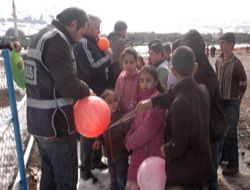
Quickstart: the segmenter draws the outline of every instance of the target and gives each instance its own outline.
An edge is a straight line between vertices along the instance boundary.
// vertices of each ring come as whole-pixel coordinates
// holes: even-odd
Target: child
[[[240,109],[240,103],[246,91],[247,85],[247,78],[245,70],[240,60],[234,55],[233,50],[235,43],[235,37],[234,33],[228,32],[220,36],[220,46],[222,54],[216,61],[216,69],[219,82],[219,87],[222,104],[223,109],[228,123],[228,128],[226,134],[225,141],[223,147],[222,156],[222,160],[228,160],[228,165],[223,169],[222,174],[225,176],[234,175],[239,172],[238,144],[237,133],[237,127],[239,119]]]
[[[145,159],[151,156],[161,156],[160,152],[160,148],[164,141],[164,135],[163,137],[164,129],[164,125],[166,110],[159,108],[153,108],[148,110],[143,113],[138,113],[130,130],[126,138],[126,146],[128,150],[132,150],[132,154],[130,164],[128,171],[128,180],[126,186],[126,190],[139,190],[137,182],[137,172],[140,165]],[[151,65],[147,65],[141,68],[140,75],[140,81],[139,79],[140,87],[140,99],[142,100],[150,98],[159,94],[159,91],[163,93],[163,87],[160,85],[157,72],[155,68]]]
[[[167,83],[169,71],[168,64],[167,66],[168,62],[165,59],[165,50],[161,42],[154,42],[156,43],[152,43],[149,47],[149,56],[153,66],[156,68],[159,78],[160,81],[165,90],[167,89]]]
[[[108,159],[108,163],[109,171],[111,178],[111,190],[124,190],[125,188],[127,174],[128,164],[128,155],[129,155],[127,150],[125,147],[124,140],[128,130],[128,125],[122,123],[110,129],[109,129],[103,134],[101,140],[99,137],[99,142],[97,141],[94,143],[94,149],[99,147],[100,146],[100,140],[103,142],[104,146],[104,153],[105,155]],[[121,110],[118,105],[118,101],[117,97],[113,91],[111,90],[106,90],[102,93],[101,97],[106,101],[109,106],[112,115],[111,118],[111,124],[112,124],[118,120],[123,116],[123,112]]]
[[[206,86],[197,84],[193,76],[197,68],[195,56],[191,48],[185,46],[181,46],[174,51],[172,59],[173,68],[173,72],[179,82],[173,89],[175,96],[175,98],[168,112],[166,122],[167,122],[166,131],[166,136],[165,140],[166,144],[161,147],[161,152],[166,158],[167,189],[173,189],[177,186],[183,189],[202,189],[204,182],[212,173],[212,163],[211,150],[209,140],[209,95]],[[164,102],[164,98],[161,98],[160,102]]]
[[[143,57],[140,55],[138,55],[137,66],[138,70],[140,70],[145,64]]]
[[[120,74],[116,82],[115,88],[115,92],[118,97],[119,102],[124,113],[127,113],[133,110],[138,101],[138,91],[139,87],[138,83],[139,79],[139,72],[137,68],[137,53],[132,47],[128,47],[122,52],[121,57],[123,67],[123,71]]]

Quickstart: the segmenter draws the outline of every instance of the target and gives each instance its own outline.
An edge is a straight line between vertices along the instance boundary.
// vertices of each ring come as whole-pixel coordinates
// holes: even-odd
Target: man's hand
[[[16,51],[18,54],[20,52],[22,48],[21,44],[17,41],[14,41],[10,43],[10,45],[11,49]]]
[[[166,157],[165,150],[164,146],[165,148],[165,145],[162,145],[160,149],[161,153],[164,158]]]
[[[135,112],[143,112],[148,109],[151,108],[152,108],[152,103],[151,99],[147,99],[147,100],[140,101],[136,106],[135,110],[137,111]]]
[[[110,47],[109,49],[104,52],[110,57],[114,54],[113,53],[111,49]]]
[[[90,88],[89,89],[91,97],[92,96],[96,96],[95,92]]]

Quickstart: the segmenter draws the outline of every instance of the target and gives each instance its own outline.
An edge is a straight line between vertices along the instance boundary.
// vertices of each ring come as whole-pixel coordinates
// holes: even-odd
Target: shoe
[[[101,162],[95,163],[92,164],[92,169],[96,169],[94,168],[98,169],[102,169],[100,170],[105,169],[109,168],[108,167],[106,164],[100,161]]]
[[[222,170],[222,174],[225,176],[230,176],[235,175],[239,172],[239,168],[237,167],[233,168],[226,168]]]
[[[94,184],[98,182],[98,180],[89,169],[83,166],[80,166],[80,176],[83,180],[88,181],[86,180],[92,179],[93,183]]]
[[[81,172],[80,175],[83,180],[88,181],[86,180],[92,179],[92,183],[94,184],[98,183],[98,179],[92,174],[92,172],[87,173],[89,172]]]

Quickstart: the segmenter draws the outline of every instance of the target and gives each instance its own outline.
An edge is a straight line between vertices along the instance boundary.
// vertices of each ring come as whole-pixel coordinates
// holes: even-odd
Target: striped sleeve
[[[107,54],[105,55],[107,56],[102,57],[102,58],[95,61],[91,52],[88,48],[88,40],[84,38],[82,40],[82,45],[85,52],[88,60],[92,68],[98,68],[100,67],[108,61],[109,61],[111,57]]]
[[[242,98],[246,91],[247,87],[247,78],[246,73],[242,64],[239,59],[237,62],[237,67],[235,68],[237,73],[238,79],[238,83],[240,91],[240,98]]]

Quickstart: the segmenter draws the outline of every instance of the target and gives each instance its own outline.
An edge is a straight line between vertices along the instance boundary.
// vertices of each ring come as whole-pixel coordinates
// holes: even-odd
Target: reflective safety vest
[[[68,129],[68,134],[72,134],[75,133],[75,129],[73,113],[73,100],[68,98],[58,97],[55,87],[53,83],[51,75],[47,66],[43,63],[42,58],[42,54],[44,49],[44,45],[46,41],[52,38],[56,35],[59,35],[67,44],[71,53],[72,61],[76,70],[75,56],[74,55],[73,48],[71,44],[63,33],[54,27],[50,27],[43,30],[38,33],[35,41],[31,45],[28,52],[27,59],[24,63],[25,69],[25,77],[27,97],[27,124],[29,133],[37,137],[45,139],[49,139],[57,137],[57,132],[55,126],[54,119],[56,112],[60,110],[64,116],[67,123]]]

